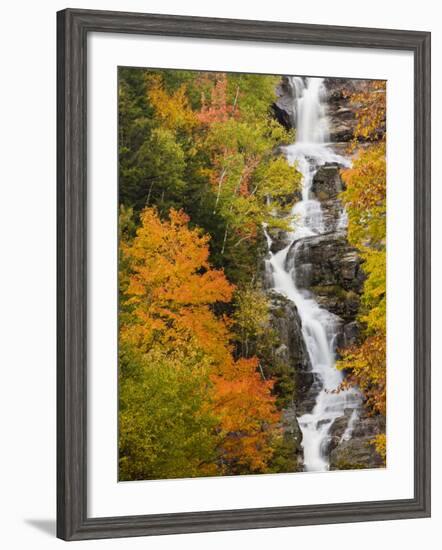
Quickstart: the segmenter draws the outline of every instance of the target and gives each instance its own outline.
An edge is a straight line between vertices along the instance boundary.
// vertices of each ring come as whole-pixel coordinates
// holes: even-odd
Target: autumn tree
[[[273,381],[269,380],[263,380],[261,375],[257,370],[258,359],[254,357],[249,359],[242,358],[237,361],[226,364],[220,373],[211,378],[214,382],[214,410],[220,419],[220,430],[221,441],[219,446],[222,471],[228,474],[265,473],[268,469],[268,464],[274,454],[275,441],[282,436],[278,427],[281,416],[276,407],[275,399],[272,395]]]
[[[222,271],[212,269],[208,263],[209,251],[208,244],[209,236],[203,235],[200,229],[191,229],[187,228],[188,218],[182,211],[171,210],[169,221],[161,221],[155,209],[145,209],[140,216],[141,224],[132,243],[121,243],[121,255],[130,265],[129,285],[125,291],[125,304],[132,322],[127,327],[123,324],[120,330],[120,338],[124,341],[131,342],[140,349],[147,349],[154,340],[170,345],[195,338],[200,348],[222,363],[226,351],[218,347],[218,342],[228,341],[228,324],[226,320],[215,316],[209,306],[219,301],[227,303],[231,299],[234,287],[227,281]]]
[[[119,480],[136,480],[203,476],[218,474],[217,457],[218,438],[216,434],[218,419],[210,409],[207,393],[211,385],[208,362],[205,356],[192,347],[191,343],[183,343],[177,349],[166,349],[159,344],[153,344],[148,351],[142,352],[133,345],[121,341],[119,354]]]

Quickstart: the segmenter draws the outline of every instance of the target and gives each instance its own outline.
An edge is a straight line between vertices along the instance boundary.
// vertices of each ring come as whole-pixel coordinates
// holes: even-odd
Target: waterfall
[[[342,373],[335,368],[336,358],[335,354],[336,340],[340,324],[340,319],[320,306],[310,292],[296,287],[296,247],[306,239],[325,233],[321,203],[313,197],[311,189],[314,177],[318,168],[326,163],[337,163],[343,166],[350,166],[348,159],[336,154],[327,142],[329,134],[324,98],[325,94],[323,78],[289,77],[293,93],[296,134],[296,143],[283,148],[289,164],[295,164],[302,175],[302,199],[296,203],[291,212],[292,224],[288,245],[276,253],[271,252],[272,238],[264,227],[269,251],[266,270],[271,273],[272,289],[294,302],[298,310],[302,325],[302,332],[312,367],[317,393],[313,410],[297,418],[303,434],[304,471],[325,471],[330,469],[327,450],[330,429],[334,420],[358,409],[360,404],[360,396],[356,390],[349,389],[336,392],[342,381]],[[357,413],[350,415],[346,437],[350,437]],[[347,220],[343,210],[337,229],[345,231]],[[292,262],[286,260],[291,249]]]

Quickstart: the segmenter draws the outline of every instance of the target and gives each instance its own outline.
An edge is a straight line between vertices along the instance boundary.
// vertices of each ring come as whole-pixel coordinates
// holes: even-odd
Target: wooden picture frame
[[[57,14],[57,79],[58,95],[57,118],[57,191],[58,255],[57,270],[58,325],[57,374],[57,536],[65,540],[73,540],[262,528],[426,517],[430,516],[430,33],[422,32],[254,21],[66,9]],[[90,32],[138,34],[184,37],[397,50],[411,51],[414,57],[414,156],[415,222],[414,309],[414,376],[415,392],[414,415],[414,497],[410,499],[329,504],[113,517],[88,518],[87,513],[87,230],[86,222],[87,196],[87,126],[86,111],[87,89],[87,37]]]

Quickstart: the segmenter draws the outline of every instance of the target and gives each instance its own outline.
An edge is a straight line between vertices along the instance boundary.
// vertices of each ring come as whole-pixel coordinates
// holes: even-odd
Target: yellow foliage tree
[[[170,130],[185,129],[189,130],[197,123],[197,119],[189,104],[186,92],[186,86],[182,85],[170,95],[164,88],[160,77],[156,75],[148,78],[148,97],[151,104],[155,109],[157,118],[161,121],[162,127]]]

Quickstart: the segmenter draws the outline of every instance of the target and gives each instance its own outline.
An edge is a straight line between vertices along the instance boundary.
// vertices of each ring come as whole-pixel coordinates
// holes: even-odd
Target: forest
[[[302,471],[290,432],[286,429],[288,408],[297,400],[297,379],[290,364],[275,351],[281,348],[281,336],[273,319],[275,314],[263,274],[267,245],[265,233],[282,235],[292,230],[294,205],[300,198],[302,175],[299,166],[290,164],[281,150],[296,140],[296,129],[280,124],[273,108],[281,76],[128,68],[119,68],[119,438],[119,481]],[[358,340],[337,350],[337,366],[345,375],[337,392],[351,386],[360,390],[367,415],[385,417],[386,252],[385,235],[386,199],[385,132],[378,132],[385,118],[384,83],[371,82],[364,91],[348,91],[348,100],[357,106],[357,124],[349,149],[353,165],[339,169],[345,187],[339,196],[348,214],[348,243],[358,251],[365,277],[357,313]],[[372,437],[372,446],[385,463],[386,455],[385,430]]]

